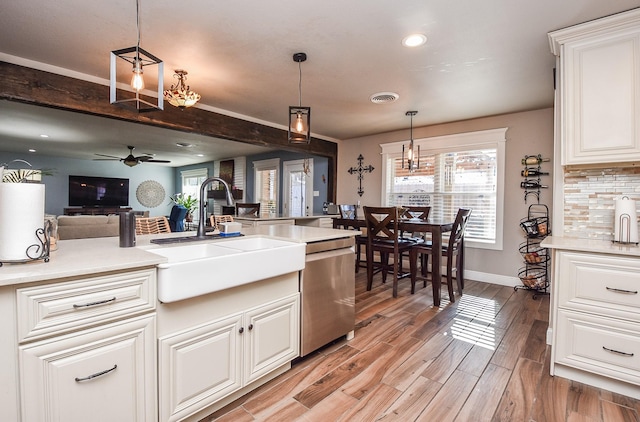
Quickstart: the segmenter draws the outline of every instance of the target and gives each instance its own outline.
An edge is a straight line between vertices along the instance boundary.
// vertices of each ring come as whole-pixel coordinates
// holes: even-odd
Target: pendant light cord
[[[301,100],[301,88],[302,76],[301,67],[301,63],[300,61],[298,62],[299,66],[299,106],[300,108],[302,103]]]
[[[136,54],[138,54],[139,47],[140,45],[140,37],[141,39],[140,32],[140,21],[139,4],[139,0],[136,0],[136,19],[137,37]]]

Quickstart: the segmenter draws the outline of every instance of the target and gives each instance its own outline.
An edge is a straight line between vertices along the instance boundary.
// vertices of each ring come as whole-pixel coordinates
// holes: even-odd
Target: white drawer
[[[20,342],[41,338],[46,336],[110,321],[142,312],[155,309],[156,303],[156,287],[155,268],[103,276],[17,289],[18,338]]]
[[[608,318],[600,317],[563,310],[558,310],[557,327],[554,334],[555,338],[553,354],[556,364],[562,364],[597,374],[640,385],[640,324],[632,323]]]
[[[559,276],[557,281],[558,291],[558,306],[610,316],[632,319],[640,322],[640,260],[630,258],[563,252],[559,256]]]

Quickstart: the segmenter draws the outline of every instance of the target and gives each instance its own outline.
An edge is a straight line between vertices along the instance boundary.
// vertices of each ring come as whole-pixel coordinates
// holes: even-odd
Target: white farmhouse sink
[[[303,269],[305,264],[305,244],[285,241],[260,236],[256,236],[187,244],[182,246],[161,247],[149,249],[147,251],[167,257],[169,262],[158,265],[158,299],[165,304],[257,281]]]

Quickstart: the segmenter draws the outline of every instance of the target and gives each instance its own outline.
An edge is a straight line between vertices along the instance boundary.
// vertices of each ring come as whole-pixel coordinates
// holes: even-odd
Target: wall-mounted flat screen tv
[[[80,176],[69,175],[69,206],[129,206],[129,179],[102,177]]]

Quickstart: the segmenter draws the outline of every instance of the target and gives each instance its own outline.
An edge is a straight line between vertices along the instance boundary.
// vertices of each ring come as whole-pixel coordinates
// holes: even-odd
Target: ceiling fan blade
[[[115,156],[108,155],[102,154],[100,154],[96,153],[95,155],[103,157],[107,157],[113,159],[119,160],[122,158]]]
[[[145,160],[145,162],[162,163],[168,163],[172,162],[168,160],[164,160],[148,159],[150,160]]]

